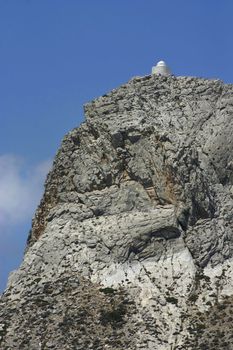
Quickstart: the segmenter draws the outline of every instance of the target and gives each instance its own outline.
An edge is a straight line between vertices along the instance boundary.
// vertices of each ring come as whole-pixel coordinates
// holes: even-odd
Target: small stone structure
[[[152,75],[163,75],[168,76],[166,75],[171,75],[171,72],[169,68],[164,61],[160,61],[156,64],[157,65],[152,67]]]

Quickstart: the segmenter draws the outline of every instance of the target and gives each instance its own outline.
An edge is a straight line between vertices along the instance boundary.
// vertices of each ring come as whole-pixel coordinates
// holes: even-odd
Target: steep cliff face
[[[24,259],[19,269],[11,275],[7,289],[0,300],[0,349],[63,349],[162,350],[233,349],[233,138],[233,86],[224,84],[217,80],[206,80],[197,78],[149,76],[135,79],[85,106],[86,122],[65,137],[46,182],[45,193],[34,219]]]

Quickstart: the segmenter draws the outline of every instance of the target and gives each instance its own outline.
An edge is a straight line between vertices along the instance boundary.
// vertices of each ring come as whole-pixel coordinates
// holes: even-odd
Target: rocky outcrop
[[[224,84],[220,81],[186,77],[147,76],[133,79],[119,88],[85,105],[86,122],[66,135],[55,159],[53,168],[47,178],[44,196],[36,212],[23,261],[19,269],[11,274],[7,289],[0,300],[0,349],[63,349],[162,350],[233,349],[232,313],[233,299],[233,86]]]

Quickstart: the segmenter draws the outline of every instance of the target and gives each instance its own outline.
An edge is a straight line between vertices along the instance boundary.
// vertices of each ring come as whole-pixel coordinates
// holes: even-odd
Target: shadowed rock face
[[[11,274],[7,289],[0,301],[0,349],[64,349],[161,350],[228,349],[233,350],[232,311],[233,287],[233,87],[216,80],[179,77],[148,76],[137,78],[85,106],[86,122],[66,135],[54,161],[53,168],[47,178],[44,196],[36,212],[24,259],[19,269]]]

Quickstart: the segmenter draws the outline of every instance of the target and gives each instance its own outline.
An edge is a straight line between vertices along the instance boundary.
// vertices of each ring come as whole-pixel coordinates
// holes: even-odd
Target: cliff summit
[[[19,269],[11,274],[7,288],[0,300],[0,348],[4,350],[72,349],[79,350],[164,350],[233,349],[233,168],[233,85],[227,85],[220,81],[188,77],[151,75],[132,79],[128,83],[85,105],[85,122],[65,136],[46,181],[44,195],[35,215],[23,261]]]

